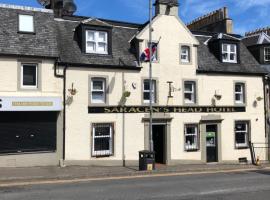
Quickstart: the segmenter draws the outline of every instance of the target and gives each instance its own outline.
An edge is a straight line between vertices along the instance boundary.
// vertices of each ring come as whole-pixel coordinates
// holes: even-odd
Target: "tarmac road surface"
[[[151,177],[143,178],[136,178],[113,180],[104,180],[75,183],[47,184],[14,187],[4,188],[0,188],[0,199],[3,200],[84,200],[202,200],[270,200],[270,170],[257,170],[259,171],[209,174],[176,176]]]

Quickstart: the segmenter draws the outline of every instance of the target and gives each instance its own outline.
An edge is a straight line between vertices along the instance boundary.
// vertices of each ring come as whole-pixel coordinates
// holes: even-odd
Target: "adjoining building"
[[[227,12],[223,9],[216,11],[222,21],[226,22],[219,31],[201,30],[197,26],[190,31],[178,16],[178,0],[157,0],[155,4],[156,10],[156,15],[153,20],[153,39],[157,45],[153,67],[153,82],[148,81],[149,69],[148,64],[139,60],[140,55],[149,45],[149,24],[135,24],[94,18],[75,16],[64,16],[55,19],[57,28],[60,59],[57,67],[65,71],[66,96],[67,105],[65,105],[66,119],[65,142],[65,165],[72,165],[76,164],[85,165],[133,165],[138,163],[138,151],[149,148],[149,101],[154,103],[153,132],[154,147],[157,162],[170,165],[174,164],[215,162],[224,163],[236,163],[240,159],[246,158],[251,161],[250,142],[266,142],[265,133],[264,84],[265,72],[243,44],[239,35],[232,34],[232,21],[227,20]],[[211,14],[192,22],[204,24],[202,19],[211,22]],[[267,159],[267,151],[263,150],[260,155],[261,160]],[[150,100],[150,83],[154,86],[153,99]]]
[[[63,107],[62,100],[62,80],[55,77],[54,72],[54,64],[58,57],[57,43],[54,24],[54,15],[51,10],[0,4],[0,66],[1,70],[0,81],[0,167],[46,166],[47,165],[59,165],[59,161],[62,157],[62,116],[61,111]]]

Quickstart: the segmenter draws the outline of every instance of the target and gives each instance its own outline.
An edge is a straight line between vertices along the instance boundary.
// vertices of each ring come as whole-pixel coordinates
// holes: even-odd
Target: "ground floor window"
[[[249,122],[247,121],[236,121],[235,124],[235,144],[236,148],[247,148],[249,145]]]
[[[194,151],[199,149],[199,142],[198,125],[196,124],[186,124],[184,129],[185,141],[185,151]]]
[[[92,127],[92,156],[94,157],[105,156],[109,156],[113,155],[113,132],[114,132],[112,123],[94,123]]]

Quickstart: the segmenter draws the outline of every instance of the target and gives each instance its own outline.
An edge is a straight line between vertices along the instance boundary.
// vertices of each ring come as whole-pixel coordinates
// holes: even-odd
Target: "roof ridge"
[[[52,13],[53,15],[53,10],[49,9],[37,8],[38,7],[23,6],[11,4],[6,4],[0,3],[0,8],[16,9],[17,10],[32,11],[37,12]]]

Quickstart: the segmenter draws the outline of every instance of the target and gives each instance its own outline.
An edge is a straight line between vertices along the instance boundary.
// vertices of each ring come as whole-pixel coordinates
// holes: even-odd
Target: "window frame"
[[[18,16],[18,33],[22,33],[35,34],[35,22],[34,15],[30,14],[23,13],[19,13]],[[21,28],[21,18],[19,17],[24,16],[32,17],[32,23],[33,29],[31,31],[23,30],[19,29]]]
[[[200,135],[199,124],[197,123],[187,123],[189,124],[184,124],[184,151],[186,152],[190,152],[199,151],[200,149]],[[196,136],[196,142],[195,147],[188,148],[187,145],[186,141],[187,136]],[[187,134],[187,128],[190,127],[195,127],[195,130],[196,132],[192,134]]]
[[[183,80],[183,104],[186,105],[196,105],[198,102],[198,98],[197,100],[198,95],[197,94],[198,90],[197,86],[198,87],[197,81],[195,80]],[[187,102],[185,98],[185,95],[186,93],[193,94],[194,98],[194,102]],[[192,83],[193,85],[193,92],[187,91],[186,92],[185,87],[186,83]]]
[[[191,49],[192,51],[191,45],[185,44],[181,44],[180,47],[180,63],[183,64],[191,64]],[[184,56],[187,56],[187,59],[185,60],[182,59],[182,54],[183,56],[182,52],[183,54],[182,50],[183,48],[187,48],[188,50],[188,51],[187,55]]]
[[[92,123],[91,126],[91,157],[109,157],[114,156],[114,146],[115,138],[114,140],[115,130],[115,123],[111,122],[100,122],[96,123]],[[95,139],[98,138],[110,138],[110,149],[108,150],[103,150],[95,151]],[[98,126],[110,126],[110,132],[109,136],[95,136],[95,127],[97,127]]]
[[[270,61],[270,47],[264,47],[264,62],[269,62]],[[267,53],[266,55],[266,49],[268,49],[269,51],[268,55]],[[266,59],[267,56],[269,56],[269,59]]]
[[[251,127],[251,123],[250,120],[236,120],[234,124],[234,134],[235,138],[234,136],[235,144],[235,149],[245,149],[249,148],[250,134]],[[237,143],[236,136],[237,138],[237,133],[240,133],[243,132],[245,133],[245,138],[246,142],[244,143]],[[237,123],[245,123],[246,129],[245,131],[237,131],[236,128]]]
[[[89,82],[90,92],[89,96],[90,98],[90,105],[106,105],[108,100],[106,99],[108,99],[107,94],[107,85],[108,79],[107,77],[97,76],[91,76],[93,77],[89,77],[90,83]],[[103,92],[104,96],[104,102],[94,102],[93,99],[93,92]],[[103,90],[101,91],[102,90],[98,91],[100,90],[95,91],[93,88],[93,81],[96,81],[95,80],[104,82],[103,83]]]
[[[238,45],[234,43],[230,43],[222,42],[221,45],[221,59],[223,63],[238,63]],[[235,59],[233,60],[230,59],[230,55],[233,54],[235,55]],[[234,46],[235,48],[235,52],[231,51],[231,46]],[[227,51],[224,51],[224,46],[227,45],[228,47]],[[228,55],[227,59],[225,59],[224,60],[223,55],[226,54]]]
[[[245,105],[246,103],[246,83],[244,82],[239,81],[235,81],[234,84],[234,104],[237,105]],[[236,100],[236,96],[237,94],[240,95],[242,95],[243,101],[240,101]],[[241,86],[241,90],[243,91],[240,92],[236,92],[236,86],[239,85]]]
[[[149,100],[145,100],[144,97],[144,93],[147,93],[145,92],[149,93],[149,97],[150,95],[150,87],[149,90],[145,90],[144,86],[146,81],[150,82],[149,78],[143,78],[142,83],[142,103],[144,104],[148,104],[146,105],[150,104],[150,98]],[[154,98],[154,102],[151,103],[154,104],[158,104],[158,83],[157,79],[153,78],[152,81],[154,84],[155,82],[153,89]]]
[[[20,88],[23,89],[29,90],[33,89],[31,90],[35,90],[39,89],[39,65],[36,63],[21,63],[20,70]],[[31,66],[36,68],[36,85],[32,86],[25,85],[23,84],[24,78],[24,72],[23,67],[25,66]]]
[[[106,55],[110,54],[109,53],[109,48],[108,41],[109,43],[108,34],[110,34],[106,31],[102,30],[96,30],[86,29],[85,32],[85,52],[88,54]],[[90,42],[91,42],[95,44],[96,50],[94,51],[88,50],[87,43]],[[102,51],[102,52],[97,50],[98,48],[99,43],[101,43],[105,44],[106,48],[106,51]],[[99,41],[99,34],[101,33],[105,33],[105,41]],[[94,40],[88,40],[88,35],[90,32],[94,33]]]
[[[153,42],[152,40],[152,44],[157,44],[157,48],[155,54],[155,58],[157,59],[151,61],[154,63],[159,63],[160,61],[159,53],[159,49],[160,43],[158,41],[154,40]],[[148,40],[146,43],[146,48],[149,48],[150,47],[150,43]],[[144,51],[144,50],[145,49],[141,50]]]

